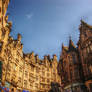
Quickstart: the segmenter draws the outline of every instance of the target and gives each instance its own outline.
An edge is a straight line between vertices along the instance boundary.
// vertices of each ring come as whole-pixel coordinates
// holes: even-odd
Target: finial
[[[17,38],[20,43],[21,41],[21,34],[18,33],[18,37]]]

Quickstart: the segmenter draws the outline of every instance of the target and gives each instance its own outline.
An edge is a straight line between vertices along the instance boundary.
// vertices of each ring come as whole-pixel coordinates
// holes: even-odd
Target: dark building
[[[63,44],[62,47],[62,52],[60,56],[59,66],[58,68],[59,74],[61,77],[61,88],[62,92],[92,92],[92,26],[88,25],[88,24],[81,20],[81,24],[79,28],[80,32],[79,40],[77,44],[77,48],[74,44],[71,39],[70,37],[69,42],[69,46],[67,47],[66,48]]]

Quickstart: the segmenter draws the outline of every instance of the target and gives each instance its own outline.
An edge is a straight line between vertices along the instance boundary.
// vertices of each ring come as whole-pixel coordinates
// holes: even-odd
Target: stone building
[[[34,52],[30,53],[23,53],[23,44],[21,42],[21,36],[22,35],[18,34],[17,39],[12,39],[14,38],[10,36],[10,34],[12,23],[7,21],[8,19],[8,18],[7,14],[6,14],[9,2],[9,0],[0,0],[0,83],[4,86],[8,88],[13,88],[15,90],[25,90],[33,92],[48,92],[51,88],[51,82],[60,84],[61,80],[60,76],[58,74],[57,68],[58,64],[57,57],[56,55],[53,55],[53,58],[50,58],[50,56],[44,56],[44,59],[42,60],[39,59],[38,55],[34,55]]]
[[[62,91],[65,92],[92,92],[92,62],[91,64],[92,56],[92,26],[89,25],[82,20],[81,19],[81,23],[79,28],[80,32],[79,40],[77,44],[77,48],[76,45],[75,47],[71,39],[69,41],[69,46],[67,47],[66,48],[63,44],[62,47],[62,52],[60,56],[59,66],[58,70],[59,74],[61,77],[61,83]]]
[[[83,21],[81,21],[81,24],[79,28],[80,30],[80,35],[78,43],[78,49],[80,57],[80,58],[82,65],[83,72],[84,76],[84,82],[87,87],[89,91],[90,92],[92,92],[92,62],[91,64],[92,58],[92,26],[89,25]]]

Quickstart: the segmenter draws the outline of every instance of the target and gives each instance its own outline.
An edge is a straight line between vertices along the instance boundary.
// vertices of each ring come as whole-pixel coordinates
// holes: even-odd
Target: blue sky
[[[50,54],[51,56],[54,54],[55,54],[59,57],[61,50],[61,46],[63,42],[65,44],[63,45],[68,45],[69,37],[70,35],[76,46],[77,40],[78,42],[79,33],[78,28],[80,24],[80,20],[82,19],[86,21],[87,23],[92,24],[92,0],[11,0],[10,3],[8,10],[9,16],[9,20],[13,23],[11,35],[15,38],[16,38],[18,33],[21,33],[22,36],[23,50],[26,54],[27,53],[34,51],[36,53],[34,54],[39,54],[39,58],[43,58],[44,55],[46,55]]]

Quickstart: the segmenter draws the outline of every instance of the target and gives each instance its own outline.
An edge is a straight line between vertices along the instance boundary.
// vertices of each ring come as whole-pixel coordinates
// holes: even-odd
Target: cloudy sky
[[[76,45],[79,36],[79,32],[78,28],[80,24],[80,20],[82,19],[86,21],[87,23],[92,24],[92,0],[10,0],[10,2],[8,10],[9,16],[9,20],[11,20],[13,24],[12,29],[11,35],[16,39],[17,35],[17,33],[21,33],[22,35],[22,42],[24,45],[23,50],[26,54],[27,53],[34,51],[36,53],[34,54],[39,54],[39,58],[43,58],[44,55],[46,55],[50,54],[51,56],[54,54],[55,54],[59,57],[61,50],[61,46],[63,42],[65,44],[63,45],[68,45],[69,36],[71,36],[75,44]]]

